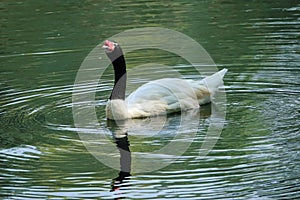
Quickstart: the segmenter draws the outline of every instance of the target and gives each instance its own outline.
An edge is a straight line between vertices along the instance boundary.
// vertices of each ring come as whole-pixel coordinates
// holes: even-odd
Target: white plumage
[[[217,90],[219,86],[223,83],[222,79],[228,69],[224,69],[199,81],[179,79],[177,78],[166,78],[152,81],[143,85],[132,93],[124,100],[118,99],[108,100],[106,108],[106,115],[108,119],[121,120],[131,118],[139,118],[172,113],[200,107],[198,106],[210,102],[211,98]]]

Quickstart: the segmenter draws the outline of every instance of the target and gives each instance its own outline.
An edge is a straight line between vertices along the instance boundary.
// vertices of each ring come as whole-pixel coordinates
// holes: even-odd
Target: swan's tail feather
[[[223,79],[224,76],[228,70],[229,69],[225,68],[217,72],[222,79]]]
[[[223,85],[223,78],[226,73],[229,70],[225,68],[221,70],[212,75],[207,77],[202,80],[204,85],[207,87],[212,94],[217,90],[218,90],[219,87]]]
[[[221,70],[212,75],[205,78],[199,81],[189,81],[190,84],[194,90],[197,97],[200,105],[205,104],[211,101],[211,97],[218,91],[219,87],[223,85],[223,78],[226,73],[228,70],[225,68]]]

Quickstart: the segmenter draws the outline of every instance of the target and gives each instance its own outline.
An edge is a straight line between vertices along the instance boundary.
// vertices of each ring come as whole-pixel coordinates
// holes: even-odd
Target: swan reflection
[[[143,150],[138,149],[137,146],[149,146],[149,142],[152,150],[158,147],[163,149],[165,144],[171,143],[174,140],[178,140],[184,144],[193,140],[195,135],[199,129],[199,125],[202,124],[199,120],[204,119],[210,116],[210,106],[201,107],[201,117],[200,114],[199,109],[181,113],[180,115],[162,116],[158,116],[141,119],[117,120],[118,121],[111,120],[107,120],[107,127],[111,132],[115,146],[119,154],[119,173],[117,177],[112,179],[111,192],[119,190],[129,185],[128,182],[132,172],[132,167],[135,173],[141,172],[143,167],[143,171],[152,170],[154,165],[156,166],[163,163],[169,165],[172,160],[174,155],[171,151],[174,149],[174,145],[169,152],[167,149],[163,154],[158,151],[148,152],[149,148],[146,152],[142,152]],[[135,151],[132,152],[130,148],[130,140],[132,140]],[[158,137],[161,144],[157,145],[155,142]],[[180,145],[176,145],[176,149],[181,149]],[[143,143],[148,139],[148,145]],[[170,155],[171,159],[165,157]],[[177,132],[179,128],[181,131]]]
[[[120,154],[120,170],[118,176],[112,180],[111,191],[115,191],[120,189],[121,185],[127,180],[128,180],[131,175],[131,152],[129,147],[130,145],[127,132],[122,132],[125,130],[122,128],[126,123],[126,121],[116,121],[108,120],[107,124],[108,128],[112,131],[114,141],[118,150]]]

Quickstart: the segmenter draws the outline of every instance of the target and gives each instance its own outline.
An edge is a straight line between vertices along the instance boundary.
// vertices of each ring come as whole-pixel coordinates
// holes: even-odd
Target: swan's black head
[[[118,43],[108,40],[106,40],[102,48],[104,48],[106,54],[111,61],[114,69],[115,80],[114,83],[114,87],[110,97],[111,101],[113,99],[125,99],[126,81],[126,64],[124,56],[121,48]]]
[[[105,44],[101,47],[105,49],[105,52],[108,57],[112,62],[118,58],[123,55],[122,49],[121,48],[119,44],[115,42],[108,40],[107,40],[103,43]]]

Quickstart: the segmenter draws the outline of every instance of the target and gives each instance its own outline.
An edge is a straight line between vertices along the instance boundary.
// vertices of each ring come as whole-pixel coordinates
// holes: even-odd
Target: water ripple
[[[21,53],[17,54],[1,55],[0,54],[0,58],[9,58],[13,57],[28,56],[46,55],[57,54],[70,53],[79,51],[81,50],[70,49],[67,49],[63,50],[55,50],[51,51],[37,52]]]

